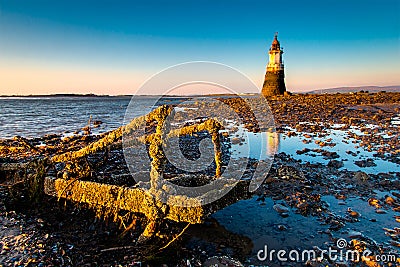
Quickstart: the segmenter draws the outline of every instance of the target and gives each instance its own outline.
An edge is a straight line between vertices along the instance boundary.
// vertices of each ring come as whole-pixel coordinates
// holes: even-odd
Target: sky
[[[261,89],[268,60],[268,50],[275,32],[279,32],[279,39],[284,51],[283,57],[285,65],[286,85],[289,91],[303,91],[333,87],[375,85],[379,86],[400,85],[400,0],[273,0],[220,0],[186,0],[182,1],[168,0],[119,1],[103,0],[89,1],[67,0],[0,0],[0,95],[47,94],[61,93],[134,94],[143,83],[157,72],[174,65],[190,61],[211,61],[228,65],[242,72]],[[151,93],[161,93],[154,89]],[[210,93],[205,89],[201,93]]]

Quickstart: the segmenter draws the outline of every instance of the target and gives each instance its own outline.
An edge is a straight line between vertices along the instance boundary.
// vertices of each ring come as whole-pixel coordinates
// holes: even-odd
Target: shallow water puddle
[[[240,201],[213,214],[212,217],[218,220],[220,224],[230,231],[239,234],[249,237],[253,242],[253,249],[252,254],[248,256],[251,263],[259,263],[256,256],[258,251],[263,249],[266,244],[270,249],[310,249],[314,246],[321,246],[324,242],[329,241],[329,236],[323,232],[329,227],[319,223],[316,217],[309,216],[305,217],[296,213],[290,209],[289,216],[285,218],[281,217],[273,208],[274,204],[283,202],[274,202],[271,198],[267,198],[264,202],[257,201],[257,196],[250,199]]]
[[[376,209],[368,204],[368,200],[357,197],[353,197],[346,199],[344,203],[333,196],[323,196],[320,200],[326,201],[330,206],[330,211],[339,216],[344,216],[349,213],[347,212],[348,208],[357,212],[360,214],[359,221],[352,223],[348,223],[335,235],[351,240],[349,233],[359,232],[364,236],[376,241],[379,243],[386,243],[391,239],[385,235],[383,228],[387,228],[392,229],[399,226],[394,217],[397,214],[390,208],[384,210],[388,213],[384,214],[380,214],[376,213]],[[388,192],[383,192],[377,191],[376,196],[378,199],[391,194]]]
[[[321,151],[336,152],[338,156],[336,160],[344,162],[342,169],[346,169],[350,171],[361,171],[375,174],[383,172],[385,173],[400,170],[400,165],[374,156],[376,152],[372,151],[370,152],[359,146],[360,141],[351,137],[351,134],[364,135],[361,131],[355,128],[345,131],[337,129],[332,129],[327,134],[320,137],[318,133],[312,134],[308,134],[308,138],[301,133],[290,137],[285,133],[269,132],[253,133],[245,129],[243,125],[239,125],[234,135],[238,138],[244,138],[243,142],[232,144],[231,152],[233,158],[243,157],[247,156],[254,159],[263,160],[270,158],[271,153],[276,152],[278,153],[283,152],[291,156],[295,159],[305,162],[327,164],[332,158],[326,158],[322,155]],[[364,167],[360,167],[355,164],[355,161],[363,160],[372,158],[376,166]],[[310,149],[311,151],[301,154],[295,153],[304,149]],[[319,146],[319,141],[329,145]],[[386,133],[378,133],[385,138]],[[333,143],[335,146],[328,146]],[[311,150],[320,150],[319,152]],[[336,125],[337,128],[341,125]]]
[[[253,243],[252,253],[248,255],[247,264],[266,264],[257,258],[257,252],[267,246],[269,252],[273,249],[278,250],[308,250],[316,246],[321,248],[325,248],[333,243],[333,238],[343,238],[349,242],[353,239],[363,237],[376,242],[385,244],[389,246],[390,238],[386,236],[383,228],[387,228],[392,229],[399,226],[393,217],[396,213],[389,208],[385,208],[386,214],[377,214],[374,207],[370,206],[367,201],[358,197],[352,197],[345,200],[338,200],[333,195],[322,196],[321,201],[326,201],[329,205],[329,212],[342,217],[348,215],[348,208],[360,213],[359,221],[351,222],[347,222],[344,227],[337,231],[329,231],[329,226],[320,221],[318,217],[312,216],[303,216],[295,212],[294,209],[289,208],[289,216],[285,218],[280,216],[273,208],[273,204],[284,202],[280,201],[275,201],[270,198],[265,199],[263,202],[257,201],[257,197],[240,201],[219,211],[212,215],[221,225],[231,232],[249,237]],[[375,197],[382,198],[391,193],[376,191]]]
[[[336,152],[339,156],[337,160],[342,160],[344,165],[342,168],[351,171],[362,171],[368,173],[372,173],[376,174],[382,172],[387,172],[400,170],[400,165],[372,156],[377,152],[370,152],[361,147],[356,148],[357,144],[359,141],[352,138],[349,138],[347,132],[340,130],[331,130],[329,134],[321,138],[313,136],[310,138],[306,138],[301,135],[293,136],[289,137],[284,134],[279,134],[279,152],[284,152],[290,155],[295,159],[313,163],[319,162],[320,163],[326,164],[331,160],[325,158],[319,153],[311,151],[303,154],[297,154],[296,151],[306,148],[311,150],[316,149],[320,149],[332,152]],[[355,161],[365,159],[372,158],[377,166],[365,167],[360,167],[355,164]],[[334,147],[326,146],[322,147],[314,142],[318,140],[325,142],[330,139],[331,139],[329,143],[335,143]],[[312,141],[307,144],[303,143],[304,139]]]

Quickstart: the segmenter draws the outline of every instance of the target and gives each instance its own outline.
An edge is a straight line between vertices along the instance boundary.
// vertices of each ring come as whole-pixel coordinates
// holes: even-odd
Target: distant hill
[[[345,87],[329,88],[314,90],[306,92],[307,93],[315,94],[328,93],[347,93],[352,92],[367,91],[372,93],[384,91],[389,92],[400,92],[400,85],[396,85],[394,86],[382,86],[384,87],[376,86],[369,86],[349,87]]]

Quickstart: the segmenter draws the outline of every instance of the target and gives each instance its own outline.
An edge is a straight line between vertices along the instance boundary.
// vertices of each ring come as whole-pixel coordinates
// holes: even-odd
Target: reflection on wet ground
[[[257,135],[262,135],[266,140],[262,151],[278,151],[280,157],[276,158],[273,167],[278,169],[277,174],[272,171],[266,181],[282,179],[279,170],[280,166],[290,164],[310,182],[311,190],[307,193],[305,187],[282,186],[281,196],[269,191],[260,190],[257,196],[247,200],[242,200],[212,215],[218,222],[232,232],[249,237],[254,244],[252,251],[246,258],[246,264],[263,265],[267,262],[259,261],[256,253],[267,245],[269,249],[315,249],[316,247],[324,249],[335,244],[336,240],[343,238],[349,242],[353,239],[372,244],[377,244],[379,251],[399,255],[399,207],[399,182],[400,165],[381,156],[367,146],[360,145],[364,133],[356,127],[344,130],[340,129],[341,125],[336,125],[322,133],[299,133],[289,127],[277,133],[248,133],[250,145],[259,146]],[[304,215],[298,205],[293,206],[289,200],[293,195],[305,193],[310,196],[314,192],[321,196],[319,201],[322,212]],[[240,144],[234,144],[231,149],[240,155],[248,155],[248,149]],[[389,138],[393,135],[382,129],[374,133],[383,138]],[[275,210],[273,205],[281,205],[288,210],[284,216]],[[278,267],[279,261],[267,263]],[[320,177],[320,181],[313,180],[316,174]],[[398,122],[393,118],[392,122],[395,126]],[[382,185],[395,182],[388,187]],[[238,131],[246,131],[242,126]],[[280,186],[273,183],[272,186]],[[371,164],[361,164],[366,162]]]
[[[337,155],[337,160],[341,161],[343,165],[341,168],[353,171],[363,171],[369,173],[389,172],[400,168],[399,164],[394,163],[374,156],[376,152],[368,151],[361,147],[356,147],[359,145],[360,141],[348,136],[350,135],[346,132],[341,130],[330,130],[330,133],[324,136],[320,137],[316,135],[305,138],[304,135],[288,136],[280,133],[280,152],[284,152],[303,162],[318,162],[326,164],[333,158],[324,156],[322,152],[328,151],[332,153],[335,152]],[[358,161],[366,160],[367,159],[373,159],[374,164],[371,166],[361,167],[355,164]],[[358,130],[352,129],[349,132],[359,134]],[[309,149],[309,152],[299,153],[301,151],[308,151],[303,149]],[[326,143],[322,148],[320,144],[322,142]],[[329,144],[334,144],[334,146],[330,146]],[[304,139],[307,143],[305,144]]]

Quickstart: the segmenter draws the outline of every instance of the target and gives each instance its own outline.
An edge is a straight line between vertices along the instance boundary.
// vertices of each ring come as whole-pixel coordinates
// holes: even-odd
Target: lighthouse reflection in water
[[[245,142],[238,144],[232,144],[231,151],[231,157],[236,159],[245,157],[262,161],[272,162],[275,154],[280,150],[280,134],[274,131],[260,132],[256,133],[247,131],[244,127],[240,127],[237,134],[244,137]]]

